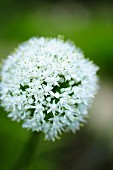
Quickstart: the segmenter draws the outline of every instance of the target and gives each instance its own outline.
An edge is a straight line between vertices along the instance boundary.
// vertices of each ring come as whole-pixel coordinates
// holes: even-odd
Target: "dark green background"
[[[102,87],[100,94],[107,98],[106,93],[109,94],[106,105],[106,109],[108,106],[108,112],[105,112],[105,116],[100,110],[100,115],[92,116],[97,113],[94,108],[98,106],[92,107],[89,123],[74,135],[70,133],[68,134],[63,134],[60,140],[54,143],[50,142],[46,142],[42,139],[45,137],[41,134],[39,141],[37,139],[37,146],[34,155],[31,160],[29,165],[28,170],[96,170],[111,170],[113,167],[113,121],[113,109],[110,113],[112,112],[106,122],[106,115],[109,114],[109,104],[113,98],[112,99],[113,79],[113,5],[111,1],[51,1],[9,0],[2,0],[0,3],[0,61],[13,51],[18,44],[33,36],[49,36],[53,37],[59,35],[63,35],[65,39],[70,39],[75,42],[75,44],[83,50],[86,57],[94,61],[100,68],[99,74],[100,78],[100,83]],[[26,144],[30,137],[31,132],[21,128],[21,123],[14,122],[7,118],[7,115],[1,107],[0,112],[0,170],[13,170],[13,168],[16,164]],[[103,117],[105,120],[105,127],[102,123]],[[102,100],[98,100],[101,106],[104,99]]]

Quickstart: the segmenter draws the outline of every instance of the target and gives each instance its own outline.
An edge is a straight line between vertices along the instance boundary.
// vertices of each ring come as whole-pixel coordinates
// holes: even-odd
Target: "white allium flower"
[[[97,83],[99,78],[95,75],[98,70],[98,67],[88,60],[84,58],[84,56],[80,50],[76,48],[74,44],[68,41],[65,41],[59,38],[42,38],[32,38],[18,47],[13,54],[10,55],[5,61],[2,68],[1,75],[0,94],[1,92],[1,103],[5,110],[9,112],[8,116],[15,120],[19,121],[22,120],[23,122],[23,127],[30,129],[33,131],[42,131],[45,135],[46,140],[54,140],[59,137],[62,132],[70,131],[74,132],[80,128],[81,123],[85,123],[85,118],[88,113],[88,109],[90,106],[93,98],[97,91],[98,87]]]

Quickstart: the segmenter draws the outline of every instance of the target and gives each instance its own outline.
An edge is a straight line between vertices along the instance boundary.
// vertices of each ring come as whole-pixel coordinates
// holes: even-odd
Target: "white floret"
[[[3,65],[1,73],[0,93],[1,95],[1,103],[5,110],[9,112],[9,116],[14,120],[20,121],[21,119],[23,122],[23,127],[30,129],[34,131],[42,131],[45,135],[46,140],[54,140],[59,137],[62,132],[70,131],[75,132],[80,128],[81,123],[85,123],[85,118],[88,113],[89,108],[98,88],[98,78],[95,73],[98,71],[98,67],[88,60],[84,58],[84,56],[81,51],[76,48],[73,44],[67,41],[65,42],[58,38],[46,38],[42,37],[40,38],[32,38],[18,47],[12,55],[8,56]]]

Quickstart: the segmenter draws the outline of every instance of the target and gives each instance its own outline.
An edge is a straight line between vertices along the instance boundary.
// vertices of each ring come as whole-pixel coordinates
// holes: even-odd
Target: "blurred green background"
[[[92,59],[96,64],[100,66],[100,70],[99,72],[101,89],[96,97],[91,110],[90,111],[90,116],[87,124],[78,132],[74,135],[70,133],[62,135],[61,139],[54,143],[50,142],[46,142],[42,139],[45,137],[41,134],[39,141],[37,135],[37,146],[27,169],[30,170],[113,170],[113,3],[109,0],[87,1],[79,0],[81,1],[49,0],[42,1],[34,0],[0,0],[0,62],[10,54],[17,45],[22,42],[33,36],[49,36],[53,37],[59,35],[64,35],[65,39],[70,39],[75,42],[75,44],[83,50],[86,57]],[[23,151],[23,149],[26,145],[32,132],[21,128],[21,123],[14,122],[7,118],[7,113],[0,107],[0,170],[13,170],[15,165]]]

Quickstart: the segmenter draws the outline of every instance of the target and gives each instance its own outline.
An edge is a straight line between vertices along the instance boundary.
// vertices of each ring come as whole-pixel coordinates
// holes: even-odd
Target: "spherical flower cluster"
[[[8,116],[15,120],[19,121],[22,120],[23,122],[23,127],[30,129],[33,131],[42,131],[45,135],[45,139],[54,141],[63,132],[72,131],[73,133],[80,128],[81,123],[85,123],[85,118],[88,113],[88,109],[91,104],[93,98],[97,91],[98,87],[98,78],[96,74],[99,68],[87,59],[85,59],[82,53],[74,44],[69,41],[65,41],[59,38],[35,38],[35,37],[22,44],[16,49],[14,53],[9,56],[4,62],[1,72],[1,80],[0,89],[1,99],[1,103],[5,110],[9,112]]]

